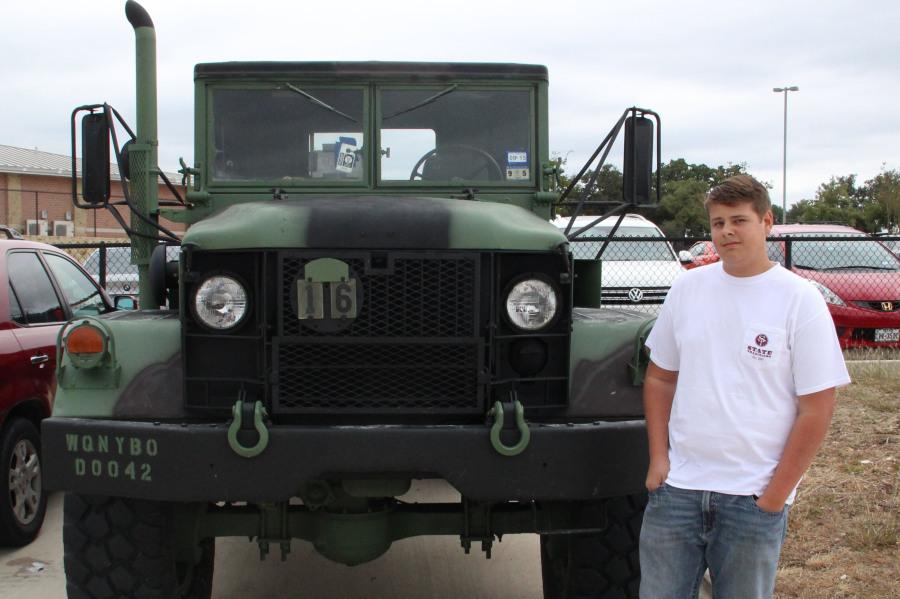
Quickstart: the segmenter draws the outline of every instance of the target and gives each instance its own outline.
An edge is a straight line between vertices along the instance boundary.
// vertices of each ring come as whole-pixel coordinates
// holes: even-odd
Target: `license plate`
[[[874,336],[874,342],[896,342],[900,341],[900,329],[875,329]]]

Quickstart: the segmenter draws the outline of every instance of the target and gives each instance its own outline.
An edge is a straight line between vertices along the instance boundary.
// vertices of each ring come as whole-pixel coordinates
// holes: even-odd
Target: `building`
[[[79,209],[72,203],[72,185],[71,181],[72,161],[71,156],[0,144],[0,223],[18,230],[27,237],[49,237],[51,241],[67,241],[59,238],[107,239],[128,238],[108,209]],[[121,184],[117,167],[111,164],[111,201],[123,200]],[[185,189],[180,185],[181,175],[165,173],[184,198]],[[184,225],[160,219],[162,224],[177,234],[184,231]],[[160,180],[159,199],[174,199],[173,193]],[[127,206],[119,206],[119,211],[126,222],[130,222],[130,214]],[[80,185],[80,159],[76,165]]]

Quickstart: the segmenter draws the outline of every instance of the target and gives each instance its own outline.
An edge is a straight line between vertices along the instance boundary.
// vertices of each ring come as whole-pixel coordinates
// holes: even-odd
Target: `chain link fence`
[[[767,243],[769,258],[808,280],[822,293],[831,312],[843,347],[900,347],[900,236],[871,237],[861,234],[806,234],[769,238]],[[572,241],[572,250],[576,259],[601,259],[601,303],[606,306],[654,314],[658,312],[672,282],[687,269],[698,268],[718,261],[716,250],[709,238],[628,237],[618,235],[612,239],[600,238]]]
[[[118,295],[137,295],[139,290],[139,283],[138,267],[132,263],[131,246],[127,243],[97,242],[97,243],[54,244],[77,260],[85,269],[111,296]],[[180,251],[180,247],[170,245],[167,249],[167,260],[177,260]]]

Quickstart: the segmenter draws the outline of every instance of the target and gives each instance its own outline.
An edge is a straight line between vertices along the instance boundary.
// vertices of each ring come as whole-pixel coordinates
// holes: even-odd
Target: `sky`
[[[344,0],[340,3],[264,0],[142,0],[157,30],[160,165],[168,172],[176,171],[179,157],[193,158],[193,64],[237,60],[362,60],[512,62],[547,65],[550,78],[550,149],[567,160],[567,172],[577,172],[627,106],[655,109],[662,116],[662,158],[714,165],[745,163],[749,172],[770,185],[773,203],[781,204],[783,190],[784,94],[773,93],[773,87],[798,86],[800,91],[788,93],[787,132],[787,203],[814,197],[817,187],[834,176],[856,174],[860,183],[887,169],[900,168],[900,3],[886,0],[733,2],[704,0],[621,2],[455,0],[451,2]],[[70,152],[69,117],[74,106],[108,101],[134,124],[134,35],[124,16],[124,0],[33,0],[4,3],[0,19],[0,54],[3,74],[0,95],[0,143],[65,154]]]

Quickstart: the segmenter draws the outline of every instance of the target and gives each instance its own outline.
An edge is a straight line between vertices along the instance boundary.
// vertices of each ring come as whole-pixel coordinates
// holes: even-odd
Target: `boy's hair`
[[[733,206],[739,203],[750,203],[754,211],[762,218],[771,208],[771,202],[766,188],[754,178],[748,175],[737,175],[727,179],[720,184],[710,190],[704,202],[704,206],[708,212],[710,204],[721,204]]]

